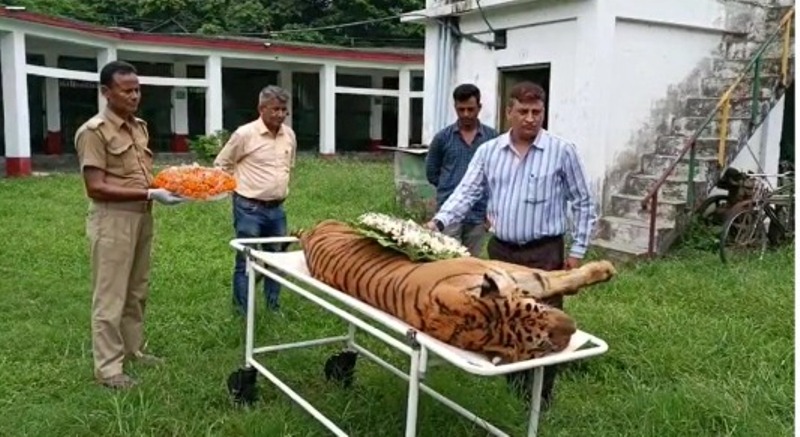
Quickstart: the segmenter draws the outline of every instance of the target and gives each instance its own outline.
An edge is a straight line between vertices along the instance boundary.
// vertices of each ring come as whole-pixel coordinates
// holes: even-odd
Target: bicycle
[[[726,191],[726,194],[717,194],[711,195],[706,198],[695,208],[694,213],[698,217],[701,224],[707,227],[721,227],[724,223],[727,216],[733,205],[752,196],[753,192],[753,182],[747,178],[747,174],[729,166],[723,173],[715,185],[718,188]]]
[[[794,171],[776,174],[749,173],[745,175],[753,185],[752,196],[736,203],[728,210],[720,235],[719,246],[719,253],[722,263],[731,263],[736,255],[743,254],[749,257],[756,250],[760,251],[758,259],[762,259],[767,247],[778,247],[794,240]],[[775,176],[781,181],[777,189],[772,189],[768,179]]]

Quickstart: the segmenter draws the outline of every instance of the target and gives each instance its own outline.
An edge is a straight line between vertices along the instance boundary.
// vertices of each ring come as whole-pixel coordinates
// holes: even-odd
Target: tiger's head
[[[569,344],[572,336],[577,330],[575,321],[563,311],[540,302],[533,298],[525,297],[522,290],[506,288],[515,286],[507,284],[505,290],[487,273],[479,300],[490,302],[498,309],[499,323],[493,324],[494,334],[491,341],[485,345],[484,350],[492,356],[495,363],[514,362],[537,358],[564,350]]]

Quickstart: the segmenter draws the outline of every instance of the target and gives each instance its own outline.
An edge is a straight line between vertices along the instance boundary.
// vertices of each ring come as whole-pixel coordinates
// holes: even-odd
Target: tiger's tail
[[[308,229],[298,228],[290,229],[287,235],[298,239],[298,242],[290,242],[282,243],[281,251],[288,251],[289,248],[294,245],[301,247],[303,246],[303,242],[308,233]]]
[[[297,238],[298,240],[302,240],[307,233],[307,230],[302,228],[296,228],[294,229],[289,231],[288,235]]]

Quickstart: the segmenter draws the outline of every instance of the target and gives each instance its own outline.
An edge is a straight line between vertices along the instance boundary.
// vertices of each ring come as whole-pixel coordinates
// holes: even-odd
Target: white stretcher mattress
[[[308,270],[303,251],[271,252],[253,250],[249,251],[255,259],[272,268],[312,286],[316,289],[390,328],[398,334],[404,334],[410,330],[416,331],[416,340],[435,355],[470,373],[487,376],[503,374],[536,367],[561,363],[602,354],[607,351],[608,345],[602,340],[579,329],[572,337],[569,346],[563,351],[540,358],[515,363],[496,365],[483,355],[454,347],[413,328],[404,322],[353,297],[331,287],[313,278]]]

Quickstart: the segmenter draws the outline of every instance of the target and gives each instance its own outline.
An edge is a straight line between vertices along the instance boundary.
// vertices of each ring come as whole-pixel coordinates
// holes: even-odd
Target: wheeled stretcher
[[[245,255],[248,280],[248,302],[247,306],[244,371],[252,372],[251,385],[255,379],[255,372],[262,375],[309,413],[336,436],[348,436],[345,432],[288,386],[263,364],[256,359],[256,355],[290,349],[317,346],[335,343],[345,343],[348,356],[339,355],[327,360],[326,369],[338,370],[339,378],[346,379],[352,372],[356,355],[366,357],[408,382],[408,392],[405,437],[417,436],[418,392],[422,391],[496,436],[509,435],[423,383],[427,368],[435,357],[468,373],[480,376],[494,376],[534,368],[531,403],[527,436],[537,436],[544,366],[588,358],[605,353],[609,347],[603,340],[580,330],[573,335],[567,350],[541,358],[508,364],[496,365],[482,355],[455,348],[411,327],[402,321],[311,277],[302,251],[268,252],[256,248],[263,244],[286,246],[298,240],[294,237],[235,239],[230,242],[231,247]],[[273,279],[289,290],[316,304],[349,323],[348,332],[340,336],[260,347],[254,345],[256,280],[259,275]],[[402,371],[354,341],[358,328],[409,356],[409,372]]]

